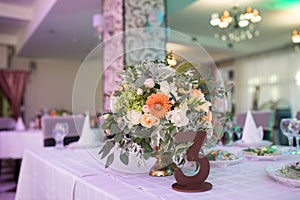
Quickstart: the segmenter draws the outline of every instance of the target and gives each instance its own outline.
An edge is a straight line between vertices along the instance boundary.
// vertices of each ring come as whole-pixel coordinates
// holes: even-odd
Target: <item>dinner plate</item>
[[[242,159],[243,161],[243,156],[239,156],[241,157],[238,157],[238,159],[232,160],[227,160],[211,161],[211,160],[209,161],[211,166],[214,167],[226,167],[231,165],[235,165],[236,164],[241,163]]]
[[[269,160],[271,161],[283,159],[289,156],[290,154],[286,151],[284,151],[284,150],[277,147],[273,147],[279,150],[276,151],[276,154],[262,155],[255,155],[247,154],[244,152],[243,151],[243,156],[252,160]]]
[[[230,152],[228,152],[234,154],[237,158],[238,159],[230,160],[209,160],[211,166],[214,167],[228,167],[226,166],[234,165],[240,163],[243,159],[243,153],[241,151],[236,153]]]
[[[265,171],[270,178],[274,179],[274,180],[283,184],[291,187],[295,187],[300,188],[300,179],[296,179],[285,177],[285,175],[280,172],[280,170],[281,168],[276,167],[272,165],[270,165],[265,167]]]
[[[263,140],[259,143],[245,143],[244,141],[240,140],[236,141],[235,140],[234,145],[236,145],[242,147],[263,147],[268,146],[272,144],[272,142],[267,140]]]

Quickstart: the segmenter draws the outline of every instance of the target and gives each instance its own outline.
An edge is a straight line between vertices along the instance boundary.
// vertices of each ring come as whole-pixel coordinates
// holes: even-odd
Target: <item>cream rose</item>
[[[155,85],[155,81],[154,83],[153,79],[149,78],[145,80],[144,85],[148,88],[153,88]]]
[[[205,103],[199,106],[199,109],[205,112],[208,112],[211,105],[211,103],[207,101]]]
[[[188,124],[189,120],[186,115],[186,112],[180,109],[176,109],[178,110],[173,110],[167,113],[166,118],[166,119],[171,121],[176,127],[180,127],[185,126]]]
[[[129,110],[131,111],[127,111],[126,117],[129,123],[129,124],[134,125],[135,125],[139,124],[141,116],[142,116],[141,112],[139,112],[135,110]]]
[[[116,112],[116,104],[118,100],[118,98],[114,96],[110,96],[109,107],[112,112]]]
[[[143,114],[140,119],[140,121],[141,125],[145,127],[150,128],[153,126],[157,126],[158,125],[160,121],[159,118],[156,117],[152,115],[148,114]]]
[[[169,95],[170,91],[170,86],[168,82],[166,81],[162,81],[160,84],[160,91],[165,94],[168,95]]]
[[[169,84],[167,81],[164,81],[160,82],[160,91],[165,94],[169,96],[170,94],[170,93],[176,98],[178,98],[177,89],[176,85],[173,83]]]

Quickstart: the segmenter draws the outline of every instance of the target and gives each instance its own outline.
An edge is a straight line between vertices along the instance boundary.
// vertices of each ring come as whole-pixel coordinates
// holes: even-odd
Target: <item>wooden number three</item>
[[[187,161],[193,161],[197,162],[200,166],[198,173],[192,176],[186,176],[179,167],[174,173],[174,177],[177,182],[172,185],[172,188],[177,191],[186,192],[203,192],[212,189],[212,184],[205,181],[209,175],[210,169],[210,165],[208,160],[205,155],[199,154],[200,150],[207,138],[207,133],[204,131],[200,131],[196,132],[190,132],[178,133],[176,136],[176,140],[179,142],[188,142],[193,140],[194,143],[189,150],[187,154]]]

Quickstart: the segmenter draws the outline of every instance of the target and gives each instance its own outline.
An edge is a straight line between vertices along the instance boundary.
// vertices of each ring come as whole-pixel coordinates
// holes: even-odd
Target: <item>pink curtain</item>
[[[29,74],[28,72],[19,70],[0,70],[0,87],[6,96],[8,100],[11,104],[13,111],[13,115],[16,120],[21,113],[20,108],[20,107],[23,96],[25,89],[27,78]]]

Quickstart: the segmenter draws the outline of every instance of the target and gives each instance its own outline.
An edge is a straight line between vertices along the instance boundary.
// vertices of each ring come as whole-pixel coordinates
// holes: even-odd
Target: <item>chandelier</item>
[[[220,39],[225,42],[227,41],[232,42],[239,42],[245,40],[249,40],[256,36],[259,36],[260,33],[256,26],[262,19],[257,9],[252,9],[251,7],[247,7],[243,13],[236,5],[230,10],[224,10],[221,15],[218,13],[212,13],[210,23],[214,28],[218,29],[219,32],[215,34],[215,37]]]
[[[300,44],[300,30],[299,32],[296,28],[294,31],[293,29],[291,40],[292,38],[292,42],[295,44]]]
[[[292,33],[292,34],[291,38],[294,45],[294,49],[297,51],[300,51],[300,31],[296,29],[294,29]]]

